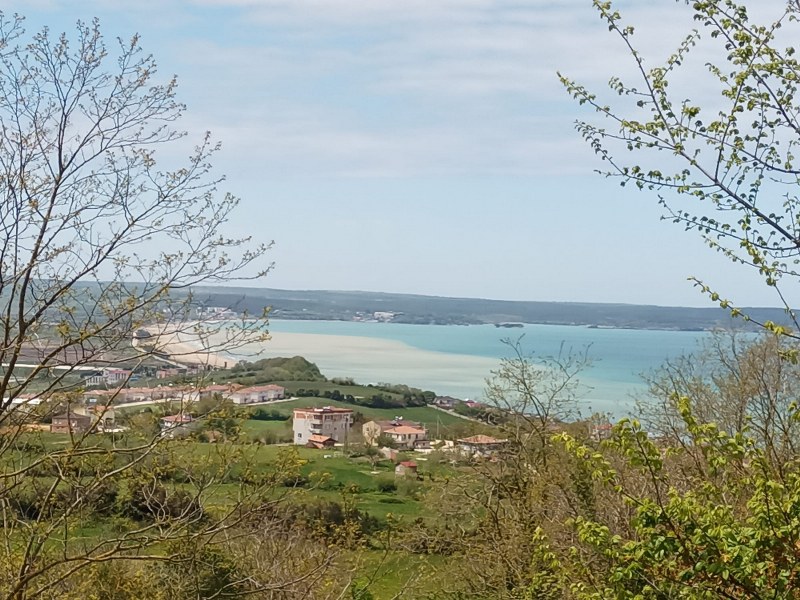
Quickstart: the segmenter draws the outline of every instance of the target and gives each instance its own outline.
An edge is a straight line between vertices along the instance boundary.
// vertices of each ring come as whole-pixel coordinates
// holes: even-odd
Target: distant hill
[[[351,291],[302,290],[298,291],[237,287],[197,287],[192,290],[197,302],[205,306],[218,306],[259,315],[265,307],[271,307],[271,319],[342,320],[372,319],[377,312],[383,319],[401,323],[466,325],[479,324],[525,323],[571,325],[640,329],[703,330],[734,325],[741,327],[748,325],[741,319],[732,320],[727,311],[716,307],[700,308],[622,304],[514,301]],[[788,325],[786,312],[777,308],[752,307],[744,309],[744,313],[759,321],[769,320]]]

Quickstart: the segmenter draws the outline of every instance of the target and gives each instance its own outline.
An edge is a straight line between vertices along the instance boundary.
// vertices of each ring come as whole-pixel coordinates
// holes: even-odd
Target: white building
[[[285,398],[285,388],[274,384],[255,386],[238,389],[227,393],[226,397],[230,398],[233,403],[238,404],[247,404],[272,401]]]
[[[406,449],[414,449],[419,446],[425,447],[429,447],[427,436],[427,432],[424,428],[407,425],[398,425],[398,426],[387,429],[382,433],[391,439],[395,443],[396,447]]]
[[[170,438],[179,437],[183,437],[189,433],[194,420],[190,414],[180,414],[165,416],[160,419],[161,436]]]
[[[329,437],[340,443],[347,441],[353,421],[353,410],[328,406],[320,408],[293,409],[293,439],[295,444],[304,445],[308,442],[311,435],[319,435]]]

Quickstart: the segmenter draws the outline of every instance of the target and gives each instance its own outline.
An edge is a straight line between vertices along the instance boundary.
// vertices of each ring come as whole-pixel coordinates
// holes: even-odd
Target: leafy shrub
[[[394,493],[397,489],[397,484],[394,478],[380,478],[377,482],[377,488],[379,492],[386,493]]]

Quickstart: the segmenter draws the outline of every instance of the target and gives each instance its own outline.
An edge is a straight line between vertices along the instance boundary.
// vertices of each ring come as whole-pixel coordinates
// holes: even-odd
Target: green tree
[[[702,422],[714,422],[720,430],[730,435],[746,430],[774,467],[780,470],[794,462],[800,448],[800,423],[794,414],[800,389],[800,366],[782,357],[797,351],[797,341],[784,337],[768,334],[757,337],[718,331],[711,335],[701,350],[692,354],[668,360],[661,368],[645,376],[650,391],[637,403],[637,411],[645,427],[652,435],[673,446],[681,445],[687,437],[687,426],[678,409],[677,402],[679,398],[691,398],[694,417]]]
[[[3,521],[0,549],[0,598],[91,597],[79,589],[83,576],[102,575],[102,566],[117,562],[120,573],[156,570],[161,564],[184,560],[183,551],[196,548],[197,578],[213,582],[222,566],[235,594],[281,590],[307,576],[319,583],[332,552],[293,551],[303,543],[271,510],[288,492],[281,484],[297,460],[281,459],[266,473],[253,467],[258,451],[226,444],[204,454],[192,452],[188,442],[161,437],[155,415],[117,440],[99,435],[95,423],[55,439],[23,430],[29,420],[80,408],[80,366],[129,364],[133,370],[165,354],[181,357],[169,338],[201,335],[212,352],[264,337],[261,314],[250,328],[231,328],[211,338],[203,324],[193,321],[194,285],[262,277],[269,268],[264,258],[268,245],[233,236],[224,227],[238,199],[217,192],[221,179],[212,173],[211,160],[218,146],[206,134],[184,162],[178,161],[186,137],[177,126],[184,109],[177,99],[175,78],[161,79],[154,59],[142,51],[137,37],[106,46],[97,23],[78,23],[72,35],[54,36],[47,30],[27,35],[21,18],[0,13],[0,334],[0,429],[0,511]],[[249,540],[245,570],[229,568],[227,558],[203,565],[204,557],[227,553],[244,557],[243,539]],[[133,334],[149,326],[170,335],[153,335],[146,345],[132,345]],[[50,399],[37,412],[20,402],[30,392]],[[234,485],[209,507],[209,496],[224,481]],[[110,407],[126,383],[122,382],[98,404]],[[269,543],[255,543],[264,526],[276,537]],[[296,597],[315,597],[311,582]],[[190,359],[204,364],[206,354]],[[280,557],[292,563],[281,569]]]
[[[625,23],[610,1],[593,0],[600,17],[629,53],[635,73],[631,81],[615,76],[610,79],[608,98],[560,74],[567,91],[580,103],[593,107],[599,117],[596,122],[578,121],[577,129],[607,166],[606,174],[643,189],[656,191],[667,217],[702,235],[707,244],[735,262],[754,268],[769,286],[775,287],[796,328],[800,329],[789,304],[783,299],[781,282],[797,280],[800,254],[800,235],[797,151],[800,135],[797,89],[800,67],[791,44],[797,39],[799,5],[795,2],[784,3],[773,22],[762,24],[752,21],[745,3],[725,0],[677,2],[674,10],[690,10],[698,27],[687,35],[663,64],[652,64],[637,46],[634,26]],[[741,312],[706,283],[695,280],[713,301],[737,315]],[[706,63],[707,54],[722,57]],[[761,324],[768,329],[778,328],[770,322]]]
[[[770,322],[760,323],[776,337],[727,348],[711,346],[714,354],[700,366],[692,360],[672,362],[650,382],[659,402],[648,407],[651,426],[670,436],[653,441],[637,420],[624,419],[614,427],[614,434],[599,450],[564,434],[560,442],[591,474],[596,497],[595,510],[572,518],[578,542],[551,553],[553,563],[570,574],[556,582],[563,594],[579,598],[688,598],[795,598],[800,584],[797,541],[800,537],[800,463],[795,452],[797,411],[793,393],[797,348],[785,341],[798,333]],[[798,322],[783,294],[784,284],[797,282],[800,247],[797,146],[800,141],[796,94],[799,71],[794,48],[780,41],[796,39],[800,4],[789,1],[770,24],[753,23],[744,4],[730,0],[686,2],[700,28],[690,33],[663,65],[650,66],[635,44],[634,31],[608,1],[593,2],[602,20],[628,51],[636,71],[636,83],[612,76],[610,88],[617,101],[613,105],[583,86],[562,76],[566,88],[580,103],[592,106],[606,124],[579,122],[577,128],[609,167],[607,174],[643,189],[656,191],[668,217],[701,234],[709,245],[735,262],[755,268],[783,303],[796,331]],[[698,78],[695,53],[722,52],[722,60],[706,62],[707,76]],[[742,312],[703,282],[697,281],[713,300],[737,316]],[[559,548],[554,536],[547,537],[547,549]],[[687,81],[697,98],[686,97]]]

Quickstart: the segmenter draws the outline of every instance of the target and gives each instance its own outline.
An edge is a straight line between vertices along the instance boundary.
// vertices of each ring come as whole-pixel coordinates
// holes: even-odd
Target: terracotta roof
[[[233,383],[228,384],[216,384],[207,386],[201,389],[204,391],[208,391],[212,392],[217,391],[232,391],[237,390],[243,387],[241,384]]]
[[[312,434],[308,439],[308,441],[318,443],[324,443],[330,440],[335,442],[335,439],[327,436]]]
[[[475,445],[481,445],[500,444],[508,441],[494,438],[490,436],[484,435],[475,435],[470,437],[462,439],[456,440],[460,443]]]
[[[386,430],[385,433],[392,434],[425,434],[426,432],[424,429],[417,427],[405,425],[394,427]]]
[[[402,461],[398,464],[400,465],[407,468],[417,468],[418,464],[412,461]]]

